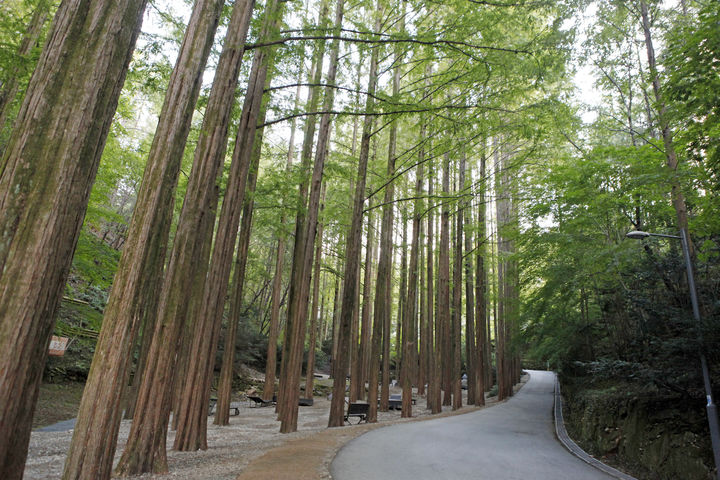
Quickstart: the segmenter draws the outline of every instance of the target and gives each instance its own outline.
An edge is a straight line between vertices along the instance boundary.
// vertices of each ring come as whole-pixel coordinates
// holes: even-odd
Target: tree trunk
[[[173,450],[190,451],[207,448],[206,432],[209,403],[209,390],[230,275],[235,244],[254,148],[258,119],[264,116],[262,112],[263,91],[268,80],[268,71],[271,67],[272,52],[269,46],[256,51],[237,133],[225,196],[223,200],[212,255],[204,285],[204,292],[198,316],[190,321],[194,327],[189,355],[188,370],[184,382],[178,410],[174,412],[178,420]],[[281,19],[283,7],[275,0],[267,4],[261,38],[272,39]],[[218,178],[212,182],[217,184]],[[260,154],[258,150],[257,162]]]
[[[371,116],[365,116],[364,120],[353,205],[351,225],[347,238],[345,272],[338,344],[341,348],[345,347],[350,340],[352,318],[356,310],[357,294],[359,274],[362,232],[363,207],[365,196],[367,167],[369,155],[372,120]],[[344,412],[345,372],[347,368],[347,355],[339,355],[335,371],[332,399],[328,427],[344,426]],[[377,54],[374,50],[368,89],[374,92],[377,75]],[[374,105],[371,93],[367,98],[367,110],[371,111]],[[351,344],[350,348],[357,350],[357,344]]]
[[[447,199],[449,195],[449,188],[450,164],[449,153],[444,154],[442,185],[442,193],[443,201],[441,218],[439,251],[437,316],[441,337],[440,353],[443,397],[442,406],[450,406],[452,393],[452,371],[453,357],[450,326],[451,322],[450,313],[450,264],[449,260],[450,244],[450,218],[449,205]]]
[[[408,282],[404,331],[405,331],[403,354],[403,376],[402,380],[403,396],[402,416],[412,416],[412,380],[416,377],[415,373],[417,369],[417,334],[415,328],[417,315],[418,279],[420,239],[420,229],[423,204],[421,199],[423,187],[423,159],[422,152],[419,159],[419,164],[416,174],[415,194],[416,199],[413,210],[412,236],[408,272]]]
[[[291,288],[295,286],[297,277],[299,287],[291,297],[288,313],[288,325],[286,339],[287,349],[284,349],[283,363],[287,368],[283,369],[283,386],[279,400],[283,404],[280,433],[289,433],[297,430],[299,386],[304,348],[309,290],[309,274],[312,262],[321,191],[322,179],[329,138],[330,122],[330,113],[324,113],[321,118],[317,141],[313,171],[310,183],[307,217],[301,237],[296,238],[296,249],[300,246],[303,250],[301,256],[302,264],[298,265],[297,272],[293,271],[293,281]],[[331,56],[326,81],[326,85],[334,85],[336,80],[340,42],[335,40],[331,49]],[[336,8],[334,30],[338,32],[341,27],[344,10],[344,0],[338,0]],[[332,111],[334,100],[334,88],[326,88],[323,110],[327,112]],[[287,350],[287,363],[285,356]]]
[[[461,342],[462,293],[463,245],[463,208],[462,201],[459,201],[455,220],[454,239],[453,274],[451,331],[452,353],[452,364],[451,368],[452,376],[451,384],[453,393],[453,410],[458,409],[462,407],[461,373],[462,365]],[[465,180],[464,169],[464,157],[461,157],[458,182],[455,191],[459,195]]]
[[[217,402],[214,420],[215,425],[225,426],[229,424],[229,415],[231,399],[237,331],[242,308],[244,284],[250,240],[254,207],[254,196],[257,182],[259,165],[261,154],[264,128],[257,129],[253,148],[251,164],[247,180],[247,192],[245,196],[240,233],[238,237],[235,267],[233,274],[233,287],[227,330],[224,344],[223,357],[217,393]],[[213,376],[213,367],[215,363],[215,346],[217,342],[211,344],[213,351],[208,360],[208,367],[206,379],[203,389],[204,405],[209,405],[210,383]],[[266,94],[257,123],[264,124],[268,98]],[[216,323],[217,333],[221,322]],[[201,428],[205,429],[206,425],[202,424]],[[223,315],[220,311],[220,320]],[[269,80],[265,83],[269,86]],[[203,419],[207,418],[207,413]]]
[[[298,191],[298,209],[295,225],[295,240],[293,252],[292,267],[289,285],[289,298],[282,354],[277,409],[279,421],[283,419],[288,415],[287,409],[297,408],[286,397],[286,387],[294,389],[298,388],[297,384],[289,385],[287,375],[287,366],[292,348],[290,337],[293,328],[300,336],[299,322],[304,324],[307,308],[300,308],[304,304],[301,298],[303,287],[302,283],[307,277],[303,271],[305,250],[306,212],[305,207],[307,203],[309,176],[312,160],[313,143],[316,125],[316,116],[308,116],[305,123],[304,136],[301,153],[301,168],[303,176]],[[325,53],[325,41],[320,41],[314,54],[310,75],[312,84],[317,85],[321,84],[324,57]],[[320,87],[312,86],[308,91],[307,111],[317,111],[319,100]],[[329,0],[323,0],[320,6],[318,25],[325,25],[327,20]]]
[[[479,182],[480,188],[478,209],[476,246],[475,303],[476,333],[476,405],[481,406],[485,404],[485,393],[490,387],[487,373],[491,370],[487,355],[489,348],[488,344],[486,296],[487,276],[484,265],[484,261],[486,238],[485,215],[486,169],[486,159],[483,142],[483,151],[481,152]]]
[[[317,344],[318,314],[320,299],[320,290],[319,292],[322,257],[323,223],[319,223],[317,232],[315,258],[313,281],[313,301],[311,309],[311,316],[310,318],[308,356],[306,371],[305,398],[313,398],[314,392],[315,349]],[[322,202],[320,207],[322,212],[324,206],[325,190],[323,187]]]
[[[466,310],[466,344],[468,404],[472,405],[483,404],[478,399],[483,395],[482,390],[478,394],[477,383],[477,358],[475,316],[475,306],[473,272],[473,258],[471,254],[473,249],[472,226],[472,212],[468,201],[463,201],[463,209],[465,217],[465,286],[466,296],[465,300]],[[461,183],[465,194],[470,194],[472,186],[472,171],[468,169],[466,181]],[[465,151],[461,159],[461,173],[465,170],[466,162]]]
[[[434,180],[431,167],[429,168],[428,187],[427,256],[427,297],[428,347],[428,388],[427,405],[433,414],[441,413],[440,358],[440,330],[438,317],[435,313],[436,299],[436,289],[433,288],[435,279],[434,268],[435,257],[434,252],[434,221],[433,208]]]
[[[57,311],[102,153],[141,24],[146,0],[87,1],[64,1],[58,9],[51,31],[30,83],[0,163],[0,332],[0,399],[0,432],[0,478],[15,479],[22,477],[31,429],[31,423]]]
[[[197,260],[207,258],[217,202],[217,194],[214,183],[225,156],[230,117],[250,14],[253,5],[251,1],[240,11],[234,11],[231,25],[220,58],[194,157],[193,166],[163,286],[158,307],[158,320],[137,400],[135,420],[131,428],[127,445],[117,469],[118,475],[130,475],[154,471],[167,472],[165,446],[173,368],[177,349],[188,311],[194,301],[188,302],[188,293],[193,291],[196,279],[204,279],[207,262]]]
[[[667,109],[662,97],[659,75],[657,68],[649,17],[648,6],[646,0],[641,0],[640,4],[642,23],[647,53],[648,64],[655,98],[658,122],[662,135],[666,159],[666,165],[670,172],[671,193],[672,203],[675,210],[679,229],[688,232],[688,226],[687,207],[677,174],[678,161],[673,141],[673,133],[667,117]],[[690,253],[694,257],[694,245],[689,235],[686,236]]]
[[[359,369],[359,382],[360,386],[359,391],[359,398],[363,399],[367,399],[365,385],[368,380],[370,368],[371,342],[371,327],[370,323],[372,271],[372,267],[375,256],[375,225],[373,211],[374,201],[374,197],[370,199],[370,210],[367,215],[368,221],[368,230],[366,248],[365,267],[363,285],[363,296],[361,320],[360,352]]]
[[[139,386],[155,327],[157,304],[173,212],[175,192],[185,145],[201,84],[202,75],[217,28],[222,2],[214,1],[198,2],[194,10],[170,82],[148,159],[128,235],[128,239],[113,284],[96,350],[95,360],[86,384],[71,445],[65,466],[64,478],[89,478],[99,474],[103,479],[110,476],[120,422],[120,404],[131,360],[129,355],[139,327],[143,323],[143,344],[133,384]],[[130,399],[134,409],[137,390],[136,386]]]

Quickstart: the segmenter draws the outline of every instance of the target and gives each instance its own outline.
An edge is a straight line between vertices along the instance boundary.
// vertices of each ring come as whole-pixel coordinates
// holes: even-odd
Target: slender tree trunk
[[[314,392],[315,351],[317,343],[318,315],[320,300],[319,281],[321,273],[322,255],[323,223],[319,223],[317,233],[314,270],[313,279],[313,301],[311,311],[309,333],[308,357],[306,371],[305,398],[313,398]],[[325,189],[323,189],[321,209],[321,212],[324,207]]]
[[[207,448],[206,436],[209,398],[209,390],[230,275],[238,228],[251,166],[258,121],[263,115],[262,100],[272,62],[272,50],[268,47],[256,51],[237,133],[225,196],[223,200],[212,255],[204,285],[204,291],[197,317],[191,320],[193,327],[188,366],[178,410],[174,412],[178,420],[173,450],[190,451]],[[267,3],[262,38],[273,38],[281,20],[283,7],[276,0]],[[212,179],[216,185],[219,179]]]
[[[450,272],[449,254],[450,250],[450,216],[448,200],[449,194],[449,188],[450,164],[449,153],[444,154],[442,185],[442,193],[443,201],[441,217],[439,254],[437,317],[441,335],[441,346],[440,353],[441,357],[442,383],[443,395],[442,406],[451,406],[452,384],[452,368],[453,358],[450,327],[451,322],[450,313],[450,290],[449,286]]]
[[[58,9],[46,44],[30,82],[11,135],[0,160],[0,317],[0,403],[0,477],[11,480],[22,478],[30,435],[32,418],[57,311],[102,153],[141,24],[146,0],[87,1],[64,1]],[[128,379],[123,376],[117,380],[120,386]]]
[[[404,331],[406,332],[404,340],[404,347],[403,351],[404,365],[402,382],[403,392],[402,416],[412,416],[412,380],[417,367],[417,335],[415,328],[417,315],[420,237],[420,231],[423,203],[421,199],[423,191],[423,155],[422,150],[416,175],[415,193],[417,198],[413,210],[412,235],[408,273],[408,283]]]
[[[44,26],[49,16],[49,12],[51,4],[50,0],[40,0],[36,6],[30,21],[25,31],[18,47],[17,54],[20,58],[27,57],[35,47],[39,40]],[[17,96],[20,84],[20,80],[27,74],[27,70],[23,73],[19,67],[15,67],[5,81],[0,86],[0,135],[1,135],[9,118],[12,103]],[[0,142],[0,156],[4,148]]]
[[[345,270],[343,292],[343,300],[341,312],[338,345],[342,348],[346,346],[351,336],[351,323],[358,299],[359,274],[362,232],[363,206],[365,197],[367,167],[370,149],[370,140],[372,121],[371,116],[366,116],[364,120],[353,205],[351,225],[347,238]],[[330,414],[328,427],[344,426],[344,403],[345,377],[344,373],[347,369],[347,355],[339,355],[338,362],[336,366]],[[377,74],[377,54],[374,50],[369,82],[369,87],[374,93]],[[374,103],[370,94],[366,104],[368,111],[372,110]],[[353,350],[357,350],[357,344],[349,345]]]
[[[405,320],[407,296],[407,216],[405,208],[400,211],[402,227],[402,232],[400,248],[397,254],[400,255],[400,283],[398,291],[397,325],[396,334],[396,372],[398,385],[402,386],[402,380],[404,376],[405,362],[405,338],[408,333]]]
[[[454,239],[453,276],[451,321],[452,363],[451,367],[452,377],[451,384],[453,395],[453,410],[462,408],[462,399],[461,376],[462,365],[461,336],[462,298],[463,240],[463,204],[459,202],[455,220]],[[464,168],[464,157],[461,157],[458,182],[455,191],[459,194],[465,181]]]
[[[466,344],[468,404],[472,405],[483,404],[478,400],[483,394],[481,389],[478,394],[477,383],[477,358],[475,316],[475,306],[473,272],[473,258],[471,254],[473,249],[472,224],[472,212],[468,201],[463,201],[463,208],[465,219],[465,287],[466,295],[465,300],[466,310]],[[471,191],[472,175],[469,168],[466,181],[461,184],[468,195]],[[461,160],[461,175],[464,170],[466,161],[464,151]]]
[[[237,331],[242,308],[244,284],[250,240],[254,205],[254,196],[257,182],[259,165],[261,154],[264,129],[260,128],[256,133],[256,138],[254,142],[250,169],[248,173],[247,184],[242,215],[242,222],[238,238],[235,268],[233,275],[233,287],[227,332],[225,338],[222,363],[217,393],[217,404],[213,424],[223,426],[229,425],[229,415],[231,399]],[[213,376],[215,361],[215,349],[218,341],[214,340],[211,344],[212,351],[208,361],[208,366],[205,384],[202,391],[204,403],[200,405],[205,408],[209,407],[210,382]],[[269,99],[266,94],[263,103],[257,124],[264,123],[266,111],[266,104]],[[218,334],[222,316],[221,310],[219,320],[216,325],[214,334]],[[202,422],[200,428],[205,429],[207,425]],[[205,415],[202,420],[207,419],[207,410]],[[269,87],[269,79],[265,82]]]
[[[368,230],[366,248],[365,267],[363,285],[363,295],[361,323],[359,374],[358,373],[360,386],[359,393],[359,398],[363,399],[367,399],[365,385],[368,380],[370,365],[371,343],[370,313],[371,307],[371,299],[372,267],[375,255],[375,226],[373,216],[374,197],[370,199],[370,210],[367,215],[368,221]]]
[[[481,154],[479,179],[480,191],[477,195],[479,201],[478,208],[476,248],[475,301],[476,335],[476,405],[485,405],[485,392],[489,390],[489,385],[487,372],[491,369],[487,357],[488,346],[487,325],[486,292],[487,279],[484,264],[484,257],[486,240],[485,213],[486,170],[485,166],[486,160],[484,146]]]
[[[417,391],[419,396],[423,396],[427,395],[426,385],[428,376],[428,343],[429,337],[428,333],[427,312],[427,292],[426,288],[425,245],[424,225],[421,220],[419,227],[419,263],[418,267],[419,271],[419,283],[418,287],[419,295],[419,342],[417,384]],[[425,194],[424,190],[421,195]]]
[[[687,207],[677,174],[678,160],[674,147],[672,130],[667,117],[667,109],[662,97],[659,74],[657,68],[649,17],[648,6],[646,0],[640,0],[641,15],[649,69],[656,105],[658,122],[662,135],[666,159],[666,165],[671,174],[671,193],[672,203],[675,210],[679,229],[688,232],[688,226]],[[688,246],[691,253],[694,257],[694,245],[689,235],[687,235]]]
[[[285,253],[285,239],[283,231],[278,233],[278,242],[275,267],[272,286],[271,301],[270,326],[269,330],[264,387],[263,392],[263,400],[271,401],[275,393],[275,386],[277,359],[277,344],[279,333],[279,324],[281,296],[282,276]],[[287,160],[287,169],[289,173],[293,160],[295,151],[296,119],[292,119]],[[299,84],[296,91],[295,110],[299,109],[300,88]],[[300,85],[303,75],[302,61],[298,79]],[[286,219],[284,213],[280,221],[283,227],[286,223]]]
[[[279,401],[283,403],[280,433],[289,433],[297,430],[297,423],[299,388],[298,388],[303,358],[309,286],[305,279],[311,267],[319,208],[323,171],[326,157],[330,126],[330,113],[324,113],[321,118],[316,148],[313,172],[310,184],[307,218],[304,232],[301,239],[297,239],[303,249],[302,262],[298,269],[300,287],[291,301],[288,316],[288,326],[286,339],[288,358],[286,363],[284,354],[283,363],[287,368],[283,370],[284,384]],[[331,49],[331,56],[326,81],[327,85],[334,85],[336,80],[340,44],[339,40],[334,40]],[[342,25],[344,10],[344,0],[338,0],[336,8],[334,30],[339,31]],[[323,110],[327,112],[332,111],[334,100],[334,88],[326,88]]]
[[[375,308],[375,315],[380,315],[383,320],[384,329],[383,342],[383,369],[380,405],[381,411],[387,411],[389,406],[390,364],[390,333],[391,315],[392,263],[393,249],[392,240],[394,216],[394,183],[390,182],[385,188],[381,237],[381,255],[378,267],[378,279],[376,285]],[[390,127],[388,146],[388,155],[387,178],[391,179],[395,172],[397,133],[397,122],[393,122]],[[399,94],[401,49],[396,48],[394,54],[393,89],[393,97],[396,98]],[[404,15],[401,26],[401,33],[404,28]]]
[[[282,355],[277,407],[278,419],[282,420],[287,415],[286,406],[292,410],[296,407],[285,400],[285,393],[286,387],[294,389],[298,387],[294,384],[290,385],[287,381],[287,365],[292,348],[289,336],[292,330],[300,331],[296,323],[305,321],[300,317],[305,316],[308,308],[300,309],[301,297],[302,283],[306,277],[303,271],[305,247],[304,238],[306,227],[306,211],[303,207],[307,205],[309,174],[311,167],[314,136],[316,127],[316,116],[308,116],[305,123],[304,136],[301,153],[301,168],[303,175],[298,191],[298,202],[299,208],[296,216],[295,229],[295,242],[293,252],[292,267],[289,285],[289,298]],[[320,85],[322,78],[323,64],[326,46],[324,41],[320,41],[314,54],[310,76],[312,85]],[[308,99],[306,108],[309,112],[318,110],[320,87],[311,87],[308,91]],[[330,0],[323,0],[320,6],[318,25],[326,25]]]
[[[433,414],[441,413],[442,409],[441,401],[440,368],[440,352],[441,348],[439,319],[436,314],[436,289],[433,288],[435,280],[434,265],[435,261],[434,246],[434,227],[435,221],[433,211],[434,180],[432,171],[429,167],[428,185],[427,258],[427,297],[428,347],[428,374],[429,378],[428,387],[427,405]]]

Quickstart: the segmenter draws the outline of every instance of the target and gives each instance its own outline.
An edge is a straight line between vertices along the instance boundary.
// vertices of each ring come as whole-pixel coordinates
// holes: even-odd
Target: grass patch
[[[41,383],[38,401],[33,420],[32,428],[34,429],[53,424],[57,422],[70,419],[76,417],[78,410],[84,387],[84,383],[76,382],[70,382],[66,383]]]

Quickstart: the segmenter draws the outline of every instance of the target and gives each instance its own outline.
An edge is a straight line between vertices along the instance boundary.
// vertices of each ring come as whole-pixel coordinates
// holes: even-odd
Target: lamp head
[[[651,236],[651,234],[647,232],[635,230],[631,231],[626,234],[626,237],[633,239],[643,239]]]

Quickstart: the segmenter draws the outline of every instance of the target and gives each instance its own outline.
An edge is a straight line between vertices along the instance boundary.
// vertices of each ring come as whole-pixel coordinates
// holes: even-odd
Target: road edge
[[[602,462],[591,456],[577,445],[569,436],[565,427],[562,410],[562,397],[557,373],[553,372],[555,376],[554,403],[554,420],[556,437],[571,454],[597,469],[620,480],[637,480],[636,478],[618,470]]]

